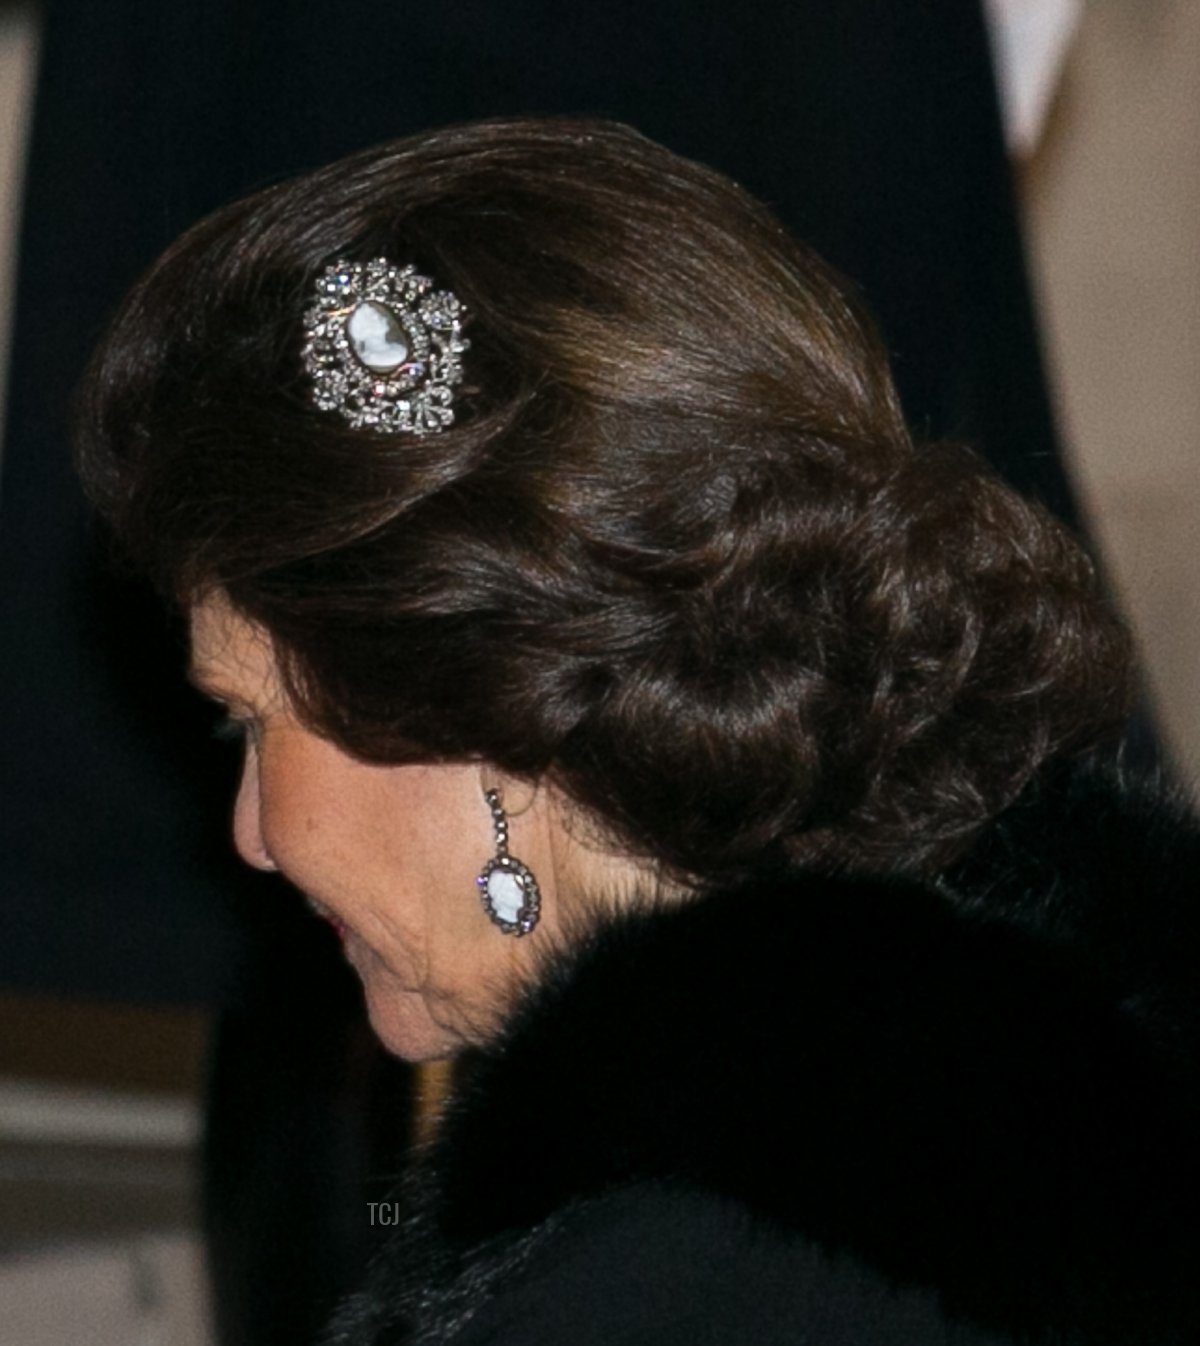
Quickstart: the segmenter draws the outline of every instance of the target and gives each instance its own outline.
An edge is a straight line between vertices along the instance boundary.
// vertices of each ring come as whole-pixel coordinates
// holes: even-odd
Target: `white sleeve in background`
[[[1082,14],[1083,0],[984,0],[997,76],[1006,137],[1010,153],[1016,157],[1027,157],[1037,146],[1057,87],[1068,50]]]

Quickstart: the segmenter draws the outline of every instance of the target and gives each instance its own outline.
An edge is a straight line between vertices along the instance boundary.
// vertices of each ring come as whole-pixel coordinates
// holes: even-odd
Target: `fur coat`
[[[349,1346],[443,1342],[463,1346],[810,1343],[814,1346],[1018,1342],[1157,1344],[1200,1342],[1200,994],[1198,990],[1200,834],[1179,806],[1101,775],[1070,772],[1044,781],[986,831],[966,859],[934,884],[777,871],[673,909],[644,911],[610,925],[541,983],[503,1039],[470,1066],[433,1150],[401,1195],[406,1221],[330,1337]]]

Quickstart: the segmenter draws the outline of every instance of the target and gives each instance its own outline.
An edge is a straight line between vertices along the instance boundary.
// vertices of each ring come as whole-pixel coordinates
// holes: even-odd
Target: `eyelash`
[[[213,737],[219,741],[239,744],[244,743],[252,728],[247,721],[236,718],[229,714],[224,714],[213,727]]]

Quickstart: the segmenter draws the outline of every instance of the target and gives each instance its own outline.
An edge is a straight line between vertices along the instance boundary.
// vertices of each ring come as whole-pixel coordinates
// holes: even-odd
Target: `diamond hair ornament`
[[[339,412],[354,428],[366,428],[381,433],[411,433],[419,436],[440,432],[454,423],[453,388],[462,381],[461,355],[470,343],[460,335],[465,309],[453,292],[433,289],[433,282],[410,265],[399,267],[380,257],[369,262],[338,261],[326,268],[315,284],[316,298],[304,315],[303,363],[313,382],[313,399],[320,410]]]

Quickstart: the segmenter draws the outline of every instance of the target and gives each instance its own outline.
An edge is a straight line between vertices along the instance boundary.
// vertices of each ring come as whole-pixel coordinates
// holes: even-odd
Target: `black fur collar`
[[[421,1298],[442,1329],[487,1287],[480,1266],[513,1264],[545,1223],[580,1201],[638,1181],[669,1182],[735,1199],[782,1233],[855,1258],[898,1282],[935,1288],[951,1311],[1014,1335],[1050,1330],[1081,1341],[1193,1341],[1200,1326],[1200,1041],[1196,974],[1200,929],[1194,896],[1200,840],[1174,807],[1078,773],[1047,782],[993,829],[937,889],[896,880],[771,873],[742,888],[614,923],[545,980],[499,1044],[474,1063],[423,1178],[426,1188],[412,1232],[362,1310],[379,1325],[393,1316],[380,1300]],[[442,1308],[429,1295],[404,1292],[405,1279],[443,1284]]]

